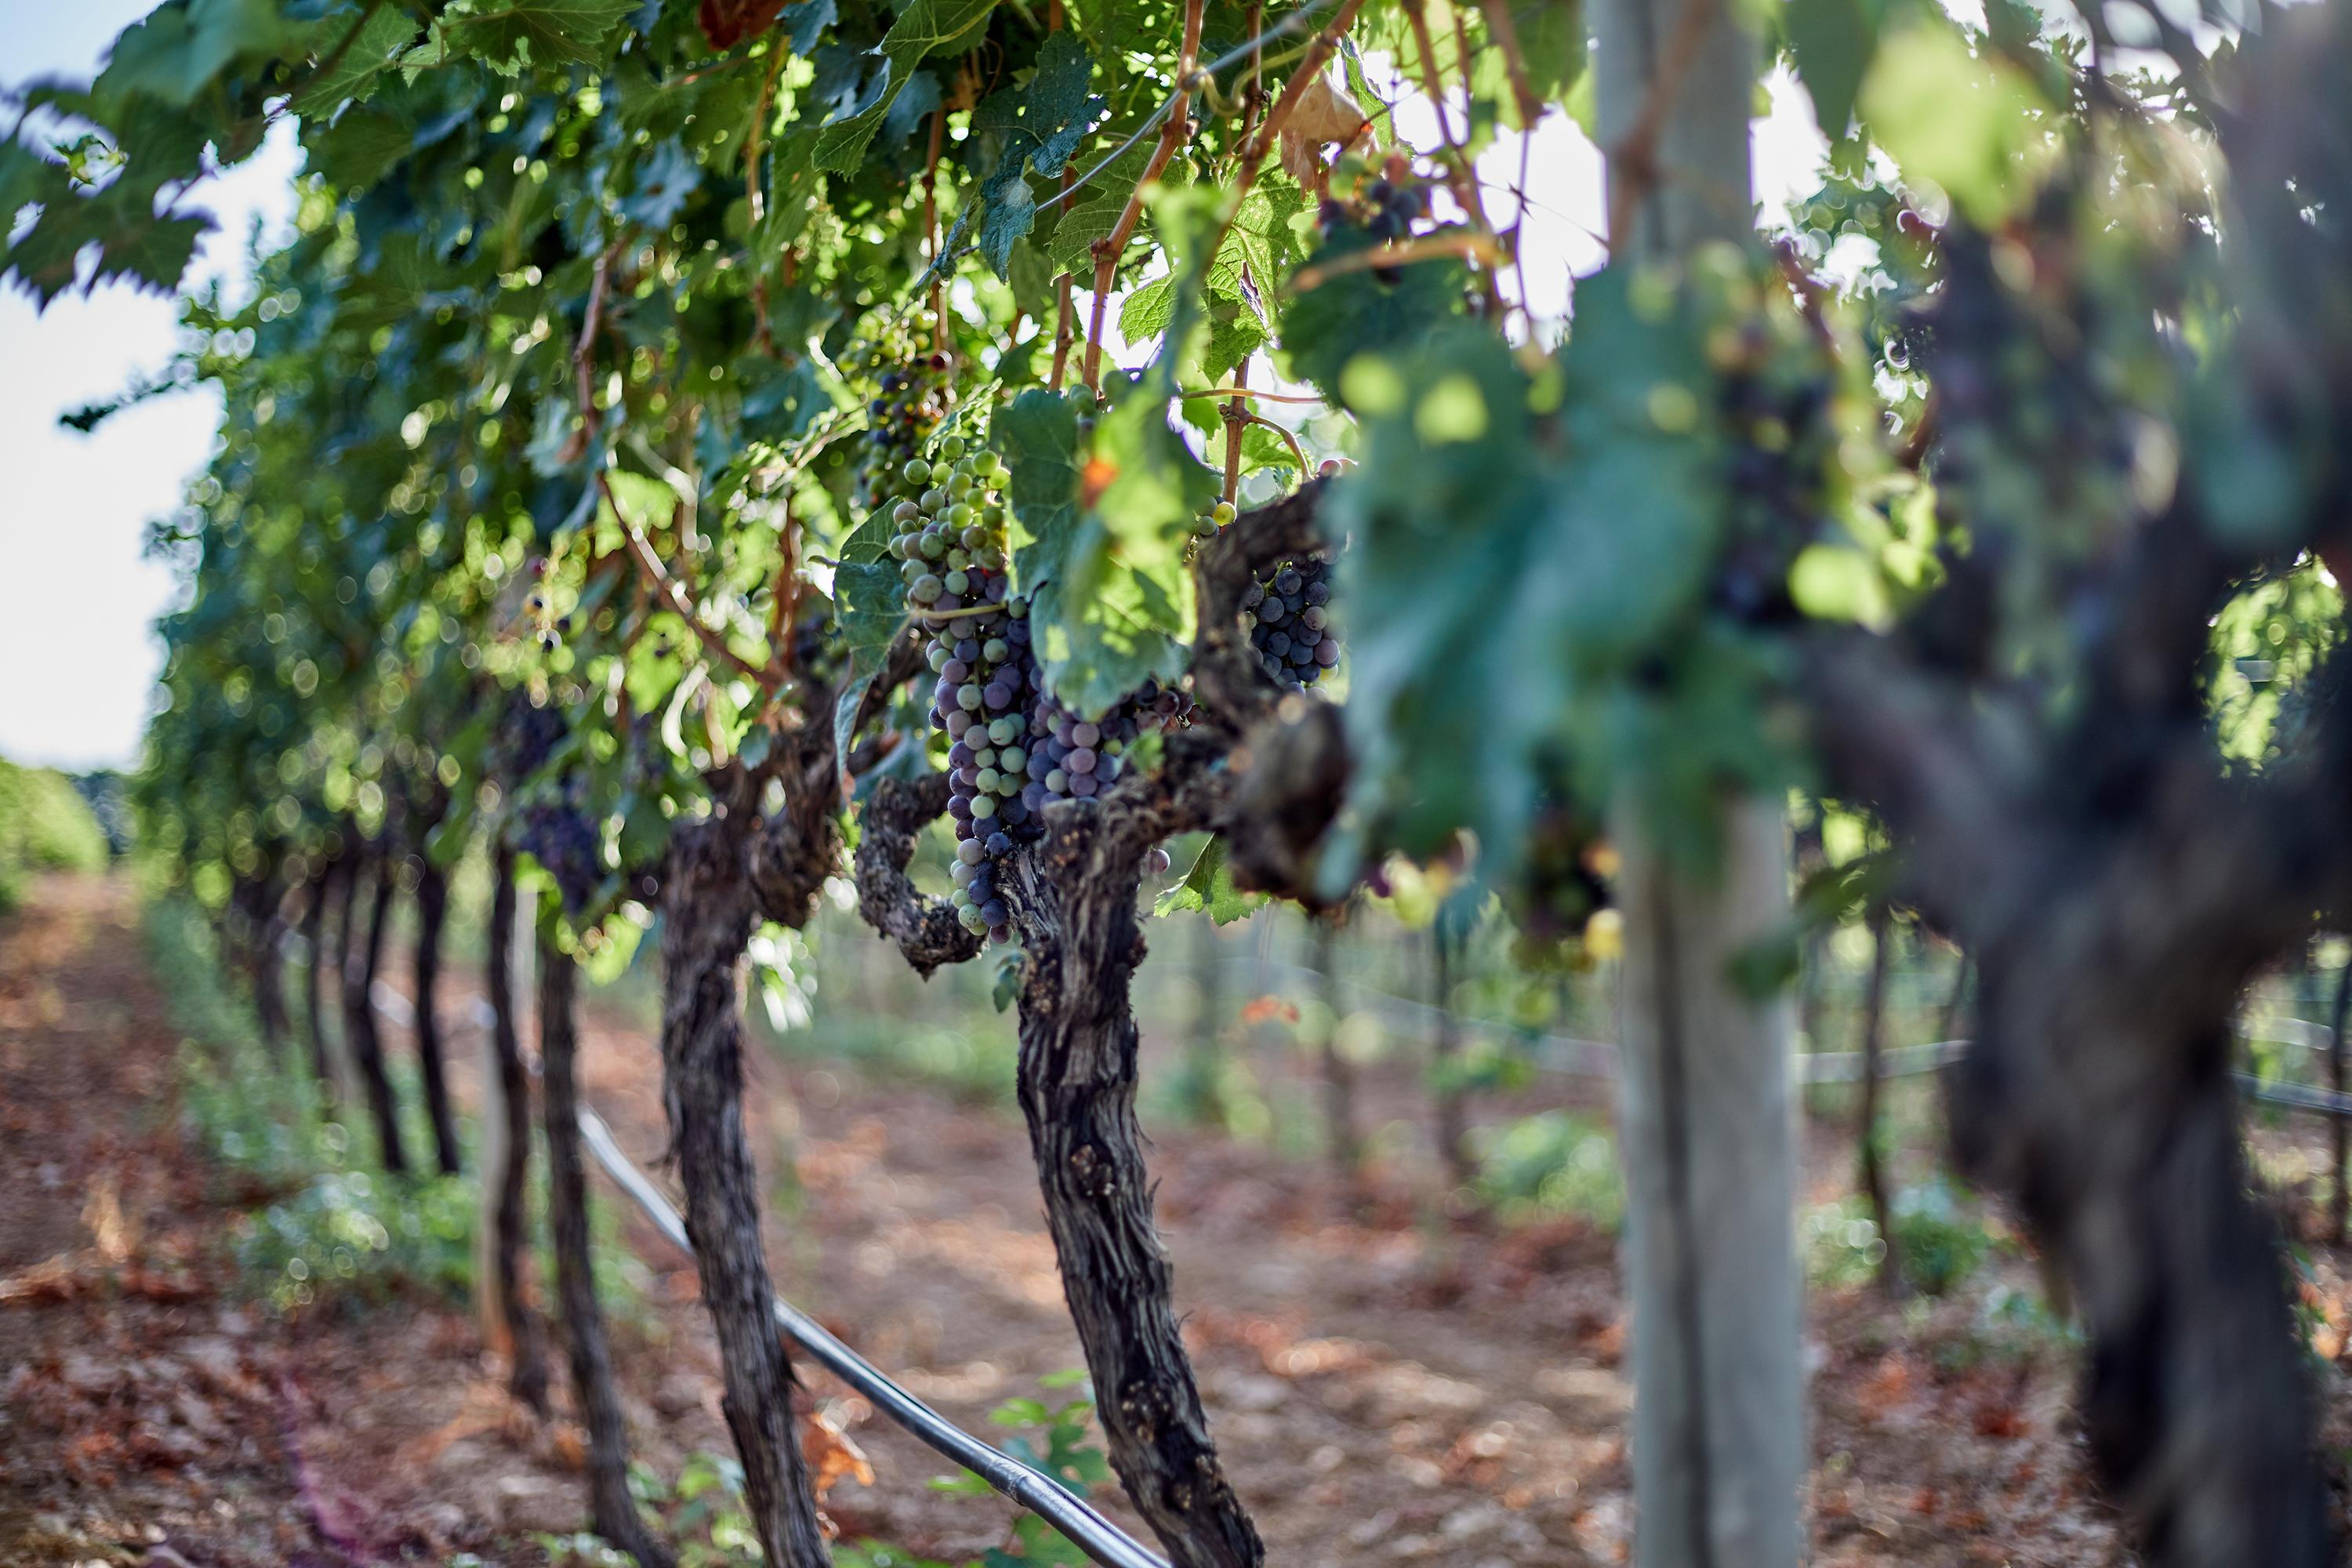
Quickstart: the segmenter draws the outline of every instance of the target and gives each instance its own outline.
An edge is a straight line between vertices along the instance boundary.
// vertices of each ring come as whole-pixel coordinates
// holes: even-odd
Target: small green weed
[[[1505,1214],[1537,1212],[1575,1215],[1608,1230],[1621,1226],[1626,1207],[1622,1178],[1612,1133],[1596,1121],[1571,1111],[1553,1110],[1479,1131],[1475,1136],[1479,1169],[1475,1184],[1485,1201]]]

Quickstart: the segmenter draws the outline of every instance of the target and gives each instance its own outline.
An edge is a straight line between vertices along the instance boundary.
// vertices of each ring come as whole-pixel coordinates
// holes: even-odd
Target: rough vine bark
[[[676,1560],[646,1529],[627,1484],[628,1453],[625,1424],[613,1375],[606,1331],[594,1291],[585,1175],[578,1126],[579,1105],[575,1080],[577,968],[571,956],[542,938],[539,945],[539,1011],[543,1080],[543,1110],[549,1164],[550,1221],[574,1393],[589,1438],[588,1470],[592,1518],[596,1532],[636,1559],[643,1568],[670,1568]]]
[[[1857,1119],[1858,1179],[1865,1196],[1883,1248],[1876,1273],[1882,1289],[1889,1295],[1900,1294],[1903,1280],[1899,1242],[1893,1226],[1880,1139],[1881,1070],[1885,1010],[1891,959],[1892,921],[1887,909],[1882,904],[1874,907],[1867,921],[1874,951],[1862,1018],[1860,1107]]]
[[[341,987],[346,1046],[363,1085],[383,1167],[393,1173],[405,1173],[409,1168],[400,1131],[395,1094],[388,1075],[373,1011],[372,992],[379,969],[389,913],[396,888],[395,862],[388,853],[379,852],[365,857],[373,872],[373,891],[363,910],[353,892],[344,903],[345,949]],[[359,921],[360,950],[355,958],[349,944]],[[352,872],[355,886],[362,869],[356,865]]]
[[[1150,1184],[1134,1111],[1139,1040],[1129,992],[1145,945],[1135,918],[1142,855],[1153,840],[1082,802],[1050,813],[1047,838],[1017,860],[1010,886],[1015,925],[1025,952],[1020,1006],[1018,1089],[1068,1303],[1096,1388],[1110,1461],[1134,1503],[1181,1568],[1253,1568],[1264,1560],[1264,1545],[1221,1468],[1172,1307],[1170,1263],[1152,1222]]]
[[[702,1292],[719,1339],[724,1382],[723,1411],[744,1466],[747,1502],[770,1561],[797,1568],[821,1568],[829,1562],[808,1472],[793,1426],[793,1370],[772,1318],[773,1290],[762,1247],[757,1173],[741,1118],[741,966],[756,909],[746,866],[756,823],[754,788],[739,788],[725,794],[713,816],[675,829],[662,881],[665,915],[662,1049],[669,1125],[685,1194],[685,1222],[694,1247]]]
[[[495,1184],[489,1256],[495,1293],[508,1343],[510,1392],[518,1400],[542,1415],[548,1411],[549,1373],[544,1333],[540,1316],[522,1295],[522,1261],[528,1251],[526,1197],[531,1144],[530,1087],[520,1045],[513,972],[517,900],[515,851],[500,838],[493,851],[493,891],[488,918],[486,984],[492,1017],[488,1038],[503,1131],[500,1158],[483,1173],[484,1183]]]
[[[339,863],[331,860],[315,873],[307,884],[300,929],[305,947],[302,978],[303,1008],[312,1070],[325,1102],[331,1106],[336,1099],[334,1070],[322,1006],[322,971],[326,962],[326,915],[330,896],[339,872]]]
[[[1337,808],[1346,752],[1331,706],[1320,701],[1288,702],[1263,674],[1237,624],[1241,594],[1280,563],[1326,551],[1315,523],[1322,487],[1312,486],[1243,517],[1205,542],[1195,565],[1201,625],[1192,670],[1201,721],[1168,737],[1158,771],[1129,775],[1103,797],[1049,806],[1045,837],[1009,859],[999,885],[1021,945],[1019,1092],[1068,1301],[1094,1382],[1111,1467],[1178,1568],[1255,1568],[1265,1549],[1217,1459],[1171,1305],[1169,1262],[1152,1224],[1150,1179],[1134,1116],[1137,1037],[1129,989],[1144,948],[1135,912],[1143,854],[1171,834],[1208,826],[1226,835],[1236,873],[1247,885],[1279,889],[1317,904],[1311,858]],[[864,809],[856,864],[861,911],[923,973],[977,954],[981,945],[943,902],[923,898],[905,875],[917,831],[946,807],[946,779],[934,774],[917,782],[883,780]]]
[[[462,1162],[454,1113],[446,1080],[444,1044],[438,1019],[437,997],[443,930],[446,914],[448,893],[446,875],[428,858],[420,855],[416,895],[418,927],[414,955],[415,1028],[423,1086],[434,1134],[439,1168],[445,1175],[460,1173]]]

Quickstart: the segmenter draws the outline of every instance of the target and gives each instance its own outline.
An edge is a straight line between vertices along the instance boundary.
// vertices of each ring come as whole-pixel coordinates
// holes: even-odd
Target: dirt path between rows
[[[493,1563],[540,1563],[530,1532],[577,1529],[583,1512],[570,1430],[537,1426],[507,1405],[463,1305],[411,1300],[365,1313],[281,1317],[236,1295],[222,1248],[238,1198],[179,1141],[171,1114],[178,1037],[142,966],[133,899],[121,881],[49,881],[0,938],[0,1564],[155,1562],[168,1568],[440,1560],[463,1548]],[[1625,1562],[1632,1526],[1613,1243],[1572,1222],[1510,1228],[1436,1215],[1398,1193],[1350,1194],[1317,1168],[1207,1134],[1162,1132],[1151,1152],[1180,1300],[1217,1441],[1276,1563],[1580,1564]],[[1017,1117],[922,1086],[756,1058],[750,1092],[752,1143],[769,1174],[770,1253],[782,1289],[960,1425],[997,1436],[986,1413],[1078,1361]],[[1813,1303],[1817,1470],[1811,1504],[1818,1564],[2123,1563],[2105,1514],[2086,1498],[2058,1363],[1969,1353],[1968,1303],[1898,1315],[1854,1295]],[[623,1231],[644,1268],[642,1304],[616,1325],[621,1374],[640,1458],[668,1474],[692,1451],[722,1449],[715,1352],[687,1261],[632,1213]],[[945,1465],[820,1374],[807,1390],[870,1456],[874,1482],[838,1484],[825,1506],[843,1531],[959,1563],[1007,1541],[1008,1506],[930,1489]],[[614,1008],[587,1018],[583,1084],[628,1151],[651,1168],[664,1142],[654,1047]],[[463,984],[447,1003],[461,1102],[474,1102],[478,1044]]]

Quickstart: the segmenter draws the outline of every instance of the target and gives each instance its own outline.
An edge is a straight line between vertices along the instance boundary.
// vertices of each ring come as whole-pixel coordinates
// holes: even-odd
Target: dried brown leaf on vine
[[[1281,165],[1304,185],[1318,189],[1328,174],[1321,149],[1327,144],[1352,145],[1360,134],[1370,146],[1377,146],[1370,133],[1370,121],[1361,107],[1345,89],[1333,86],[1328,78],[1318,74],[1305,89],[1279,133]]]
[[[702,31],[714,47],[724,49],[771,26],[783,8],[784,0],[701,0],[698,18]]]

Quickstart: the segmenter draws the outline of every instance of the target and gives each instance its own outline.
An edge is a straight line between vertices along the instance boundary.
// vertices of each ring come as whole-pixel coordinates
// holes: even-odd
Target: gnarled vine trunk
[[[669,1125],[685,1194],[685,1222],[695,1250],[702,1293],[717,1331],[723,1372],[723,1410],[745,1469],[747,1500],[769,1560],[790,1568],[821,1568],[829,1562],[810,1479],[792,1421],[793,1371],[773,1320],[773,1289],[762,1247],[757,1174],[742,1119],[741,966],[754,916],[754,899],[745,870],[750,824],[741,802],[731,812],[681,826],[673,834],[664,881],[662,1049]]]
[[[437,1013],[437,994],[443,929],[446,913],[448,891],[446,875],[426,857],[420,857],[416,894],[418,926],[414,957],[415,1030],[424,1091],[434,1132],[439,1168],[446,1174],[458,1174],[463,1164],[454,1115],[446,1080],[444,1047]]]
[[[517,901],[515,851],[501,839],[493,849],[493,884],[484,976],[491,1015],[488,1038],[500,1126],[495,1162],[486,1155],[482,1182],[494,1193],[488,1252],[491,1289],[503,1325],[509,1363],[509,1388],[514,1397],[542,1415],[548,1409],[549,1373],[542,1322],[521,1291],[523,1261],[528,1250],[526,1196],[531,1140],[530,1079],[520,1051],[513,971]]]
[[[1901,1294],[1903,1280],[1899,1239],[1894,1230],[1880,1136],[1884,1022],[1891,962],[1892,920],[1884,904],[1874,907],[1867,920],[1874,950],[1862,1020],[1860,1102],[1857,1122],[1857,1175],[1883,1247],[1876,1273],[1881,1287],[1889,1296]]]
[[[1153,1224],[1150,1179],[1134,1109],[1139,1041],[1129,987],[1145,946],[1135,917],[1143,844],[1100,830],[1100,813],[1082,804],[1058,808],[1045,841],[1013,863],[1013,917],[1026,952],[1020,999],[1018,1089],[1068,1304],[1087,1360],[1112,1467],[1178,1568],[1254,1568],[1264,1561],[1264,1545],[1220,1467],[1172,1305],[1170,1263]]]
[[[2248,1563],[2308,1568],[2335,1561],[2302,1349],[2292,1328],[2283,1250],[2270,1216],[2251,1196],[2228,1058],[2240,970],[2223,954],[2186,949],[2156,910],[2179,896],[2181,881],[2163,854],[2126,845],[2100,876],[2077,867],[1976,941],[1979,964],[1977,1042],[1955,1072],[1954,1133],[1964,1168],[2015,1195],[2039,1239],[2062,1260],[2092,1342],[2084,1397],[2084,1425],[2102,1473],[2139,1529],[2152,1562],[2205,1568]]]
[[[606,1331],[594,1290],[584,1167],[581,1152],[575,1074],[577,969],[571,956],[543,939],[539,945],[539,1003],[545,1132],[548,1148],[550,1214],[558,1282],[575,1395],[589,1438],[588,1472],[592,1517],[596,1532],[636,1559],[643,1568],[670,1568],[673,1556],[646,1531],[629,1489],[626,1427],[613,1375]]]
[[[334,1069],[322,1005],[322,970],[326,962],[326,910],[338,871],[337,862],[331,862],[314,875],[307,886],[300,928],[305,946],[302,982],[303,1005],[312,1070],[325,1101],[331,1106],[336,1097]]]
[[[283,981],[284,963],[278,944],[284,930],[278,909],[279,888],[274,869],[240,883],[238,897],[244,914],[241,946],[262,1039],[273,1063],[284,1064],[288,1028]]]
[[[355,891],[344,900],[344,958],[341,974],[341,999],[346,1047],[363,1086],[384,1170],[405,1174],[408,1166],[398,1122],[398,1106],[387,1071],[373,1011],[372,989],[379,970],[385,931],[396,885],[395,863],[388,854],[376,854],[353,866],[353,886],[371,862],[374,881],[368,903],[362,908]],[[358,953],[351,951],[355,921],[360,937]]]

